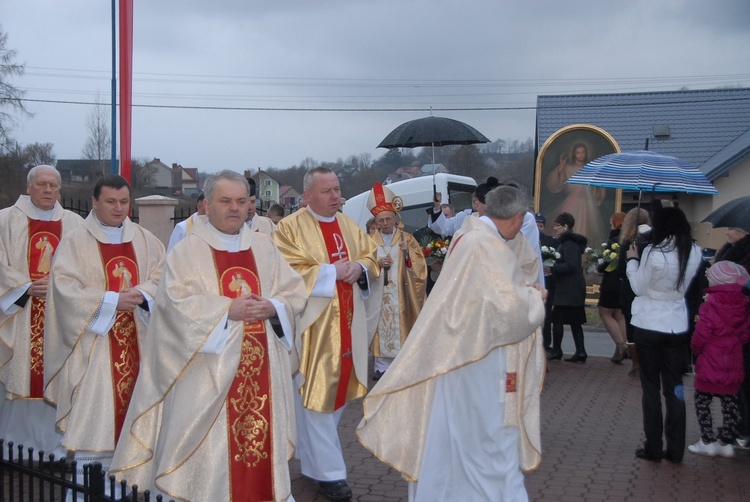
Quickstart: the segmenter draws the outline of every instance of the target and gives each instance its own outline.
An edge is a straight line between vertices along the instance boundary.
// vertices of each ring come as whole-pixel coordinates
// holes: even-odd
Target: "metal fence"
[[[55,460],[54,455],[45,456],[43,451],[35,453],[31,447],[25,451],[22,445],[15,446],[11,441],[5,446],[4,440],[0,439],[0,500],[16,502],[61,502],[67,500],[90,502],[114,502],[119,501],[148,502],[152,500],[150,491],[139,492],[137,485],[132,485],[132,491],[128,495],[126,481],[116,482],[114,475],[105,480],[105,474],[100,463],[85,464],[82,468],[83,476],[83,484],[78,484],[75,474],[78,470],[77,461],[69,462],[64,459]],[[162,495],[157,495],[154,500],[162,502]],[[104,490],[108,484],[110,490]]]

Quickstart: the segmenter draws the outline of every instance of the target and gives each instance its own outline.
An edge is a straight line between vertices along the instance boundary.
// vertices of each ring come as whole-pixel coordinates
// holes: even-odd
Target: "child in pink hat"
[[[700,307],[699,316],[691,343],[691,349],[697,357],[695,368],[695,409],[701,432],[701,440],[687,447],[690,452],[710,456],[720,455],[726,457],[734,456],[733,443],[738,434],[740,399],[739,394],[744,375],[742,353],[742,345],[750,340],[750,319],[748,308],[749,298],[742,293],[750,278],[744,267],[729,261],[720,261],[711,266],[706,273],[709,283],[706,300]],[[714,397],[720,398],[723,420],[722,427],[714,434],[710,405]]]

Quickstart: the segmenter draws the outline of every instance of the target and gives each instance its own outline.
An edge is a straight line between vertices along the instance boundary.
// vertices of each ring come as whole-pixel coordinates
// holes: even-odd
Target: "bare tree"
[[[13,145],[9,135],[12,126],[16,124],[16,118],[9,112],[4,111],[5,108],[9,108],[19,114],[26,116],[33,115],[24,108],[22,100],[25,91],[19,89],[10,83],[10,77],[23,75],[25,68],[25,64],[19,64],[15,62],[16,51],[6,48],[7,38],[7,34],[0,29],[0,152],[8,152]]]
[[[157,169],[155,165],[151,163],[146,159],[142,158],[134,158],[132,161],[132,178],[133,188],[143,188],[155,185],[155,177]]]
[[[82,152],[83,157],[89,160],[96,161],[91,173],[91,179],[97,179],[100,175],[104,175],[109,171],[110,151],[111,146],[110,133],[108,126],[109,118],[109,114],[106,107],[99,102],[99,98],[97,97],[95,104],[88,113],[86,120],[86,126],[88,133],[88,138],[86,143]]]
[[[53,143],[32,143],[23,147],[23,155],[26,160],[27,167],[32,167],[43,164],[49,165],[53,165],[56,158],[53,152]]]
[[[308,170],[313,168],[319,166],[318,162],[314,159],[310,157],[307,157],[301,161],[299,165],[301,167],[305,168],[305,170]]]

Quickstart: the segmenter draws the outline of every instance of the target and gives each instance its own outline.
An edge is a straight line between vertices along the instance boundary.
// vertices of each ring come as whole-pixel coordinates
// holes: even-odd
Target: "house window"
[[[271,190],[266,190],[265,193],[266,196],[270,196],[272,195]]]
[[[265,180],[265,185],[267,186],[271,186],[271,180]]]

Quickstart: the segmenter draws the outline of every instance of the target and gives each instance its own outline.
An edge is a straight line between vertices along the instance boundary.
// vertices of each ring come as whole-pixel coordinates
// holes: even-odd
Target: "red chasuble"
[[[272,404],[266,327],[264,321],[244,322],[244,333],[239,364],[226,400],[228,428],[230,494],[232,502],[256,502],[276,500],[273,488],[272,421]],[[260,296],[261,292],[256,263],[251,249],[232,253],[213,249],[213,253],[222,295],[234,299],[253,293]]]
[[[353,297],[353,286],[343,281],[336,281],[336,291],[339,305],[340,333],[340,351],[341,357],[340,374],[334,406],[335,411],[345,404],[353,368],[351,325],[352,327],[354,306]],[[348,251],[337,220],[330,222],[319,222],[325,242],[330,264],[343,259],[348,259]]]
[[[110,350],[114,402],[115,444],[117,444],[132,395],[133,390],[139,370],[140,357],[134,311],[118,311],[113,326],[108,333]],[[139,276],[137,261],[132,243],[112,244],[104,244],[100,242],[99,247],[107,282],[107,291],[120,292],[137,285]]]
[[[62,220],[54,221],[44,221],[28,218],[28,246],[27,259],[29,275],[33,282],[49,275],[52,258],[62,236]],[[30,398],[43,398],[43,354],[44,322],[46,299],[38,297],[31,297],[30,324]]]

